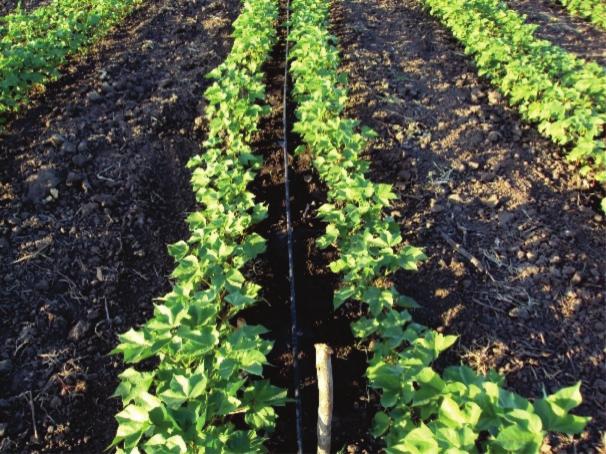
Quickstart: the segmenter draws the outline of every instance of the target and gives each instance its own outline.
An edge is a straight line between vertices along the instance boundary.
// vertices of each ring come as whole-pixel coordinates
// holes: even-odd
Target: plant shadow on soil
[[[115,432],[114,414],[119,410],[119,400],[109,398],[117,384],[117,376],[125,367],[118,358],[107,355],[117,342],[116,335],[145,321],[151,315],[153,299],[163,295],[170,287],[168,276],[174,267],[165,245],[186,237],[185,214],[195,206],[185,162],[200,149],[202,134],[197,120],[204,110],[203,91],[209,83],[203,76],[223,60],[231,47],[231,23],[239,12],[238,1],[178,1],[170,3],[153,0],[142,6],[92,51],[68,64],[61,79],[48,85],[44,94],[34,98],[30,106],[10,121],[0,139],[0,297],[1,331],[0,422],[6,424],[0,452],[104,452]],[[28,393],[32,392],[38,440],[34,440]],[[51,188],[57,190],[58,198],[45,203]]]
[[[543,386],[548,393],[582,380],[584,402],[577,412],[594,417],[586,432],[576,440],[553,436],[550,441],[553,451],[595,448],[606,422],[603,411],[606,400],[604,353],[606,315],[604,289],[606,238],[603,215],[597,211],[597,203],[604,193],[579,181],[574,166],[566,164],[559,149],[537,135],[535,128],[525,125],[486,82],[475,76],[475,69],[453,38],[414,1],[397,2],[378,0],[363,3],[346,0],[338,2],[332,22],[344,54],[345,70],[349,74],[352,98],[349,114],[377,131],[381,138],[370,151],[372,180],[394,184],[401,198],[391,213],[400,218],[404,239],[425,249],[429,258],[415,275],[401,274],[396,279],[400,291],[413,297],[424,306],[415,312],[416,319],[443,332],[461,335],[458,343],[439,363],[439,367],[464,361],[481,371],[494,367],[506,375],[509,388],[527,397],[542,397]],[[463,246],[487,271],[482,273],[448,244],[446,236]]]

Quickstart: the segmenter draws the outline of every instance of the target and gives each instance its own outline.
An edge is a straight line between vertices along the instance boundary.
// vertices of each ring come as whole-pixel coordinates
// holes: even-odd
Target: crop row
[[[605,30],[606,30],[606,3],[602,0],[558,0],[564,7],[572,13],[588,20],[597,26]]]
[[[208,77],[214,81],[204,94],[207,102],[208,139],[203,144],[204,152],[189,161],[188,166],[192,171],[192,183],[199,209],[187,217],[191,238],[169,246],[169,252],[177,262],[172,290],[155,305],[153,317],[137,330],[132,329],[120,336],[120,344],[113,352],[122,354],[126,363],[140,363],[140,371],[131,366],[121,374],[116,396],[121,397],[124,408],[116,417],[119,425],[112,446],[119,445],[118,452],[139,453],[246,453],[263,451],[264,434],[274,427],[276,416],[274,406],[285,404],[286,392],[261,379],[267,355],[273,343],[260,337],[268,331],[263,327],[233,322],[239,312],[256,304],[260,287],[244,278],[242,268],[265,250],[265,239],[249,230],[267,216],[267,207],[257,203],[247,188],[263,161],[253,154],[250,143],[261,117],[269,108],[260,104],[266,95],[261,66],[267,59],[276,39],[275,24],[278,12],[277,0],[245,0],[240,16],[234,23],[234,43],[230,54],[221,65],[209,73]]]
[[[301,135],[303,143],[296,151],[300,154],[309,153],[320,178],[328,188],[328,202],[318,209],[318,216],[327,223],[325,234],[317,241],[320,247],[335,247],[339,255],[330,265],[331,271],[341,275],[342,283],[334,295],[335,309],[345,303],[362,304],[368,315],[352,324],[353,333],[372,350],[367,375],[369,386],[379,393],[382,410],[374,416],[373,435],[384,439],[387,453],[539,452],[546,431],[577,433],[584,428],[588,419],[567,413],[581,402],[580,383],[538,400],[533,403],[503,388],[503,378],[494,372],[482,377],[466,366],[448,367],[441,375],[431,366],[439,354],[455,343],[456,337],[442,334],[413,322],[408,309],[417,306],[411,299],[398,293],[390,281],[390,275],[401,269],[413,271],[424,257],[420,249],[403,243],[398,224],[385,213],[395,196],[390,185],[373,183],[364,176],[369,164],[359,156],[374,133],[343,114],[348,99],[346,76],[338,71],[339,57],[335,39],[328,31],[329,3],[322,0],[292,0],[293,15],[290,39],[293,43],[291,70],[294,79],[293,96],[297,103],[295,131]]]
[[[539,131],[554,142],[572,147],[567,159],[581,163],[581,174],[586,175],[592,173],[598,182],[606,184],[606,145],[604,141],[604,127],[606,123],[606,72],[596,63],[589,63],[544,40],[537,39],[534,35],[536,25],[526,24],[523,16],[508,8],[502,0],[424,0],[431,13],[440,19],[465,47],[465,51],[473,56],[480,74],[487,77],[505,94],[526,120],[538,124]],[[601,205],[606,212],[606,198]]]
[[[141,0],[54,0],[47,5],[39,7],[28,13],[19,8],[11,14],[0,18],[0,115],[18,109],[20,105],[26,101],[31,90],[59,77],[59,69],[68,57],[100,37],[122,20]]]

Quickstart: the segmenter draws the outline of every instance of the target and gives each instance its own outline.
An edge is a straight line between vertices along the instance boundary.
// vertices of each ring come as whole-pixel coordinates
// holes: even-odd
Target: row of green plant
[[[140,363],[139,369],[129,367],[120,376],[121,382],[115,394],[121,398],[125,408],[116,416],[119,425],[112,446],[119,445],[118,453],[246,453],[263,451],[264,436],[274,427],[276,416],[274,406],[285,404],[286,392],[261,379],[273,343],[260,337],[267,332],[264,327],[235,322],[237,313],[258,303],[260,287],[245,278],[241,269],[265,250],[265,239],[251,231],[252,227],[267,216],[267,207],[257,203],[247,188],[263,161],[253,154],[250,144],[260,118],[269,109],[262,104],[266,93],[261,66],[267,59],[276,39],[277,0],[246,0],[239,18],[234,23],[234,44],[226,61],[207,75],[215,82],[205,91],[208,138],[203,144],[204,152],[189,161],[188,166],[192,171],[192,183],[199,209],[187,217],[191,238],[169,246],[169,252],[176,260],[173,289],[155,305],[153,317],[137,330],[131,330],[120,336],[120,344],[113,352],[122,354],[126,363]]]
[[[602,0],[558,0],[565,8],[573,14],[583,17],[604,30],[606,30],[606,3]]]
[[[580,383],[532,402],[503,388],[503,378],[494,372],[482,377],[466,366],[449,367],[440,374],[432,365],[439,355],[456,341],[456,337],[442,334],[414,322],[408,309],[416,307],[415,302],[397,291],[389,279],[398,270],[415,270],[424,256],[420,249],[404,244],[397,222],[385,213],[395,196],[390,185],[373,183],[364,176],[370,164],[360,156],[373,132],[343,115],[348,98],[346,76],[338,71],[339,57],[335,38],[327,31],[330,3],[323,0],[292,0],[293,13],[290,38],[293,43],[291,69],[294,81],[293,96],[297,103],[295,131],[301,136],[303,143],[296,151],[300,154],[309,153],[315,168],[328,189],[328,202],[319,208],[317,214],[327,224],[325,234],[317,241],[320,248],[335,247],[339,257],[329,265],[332,272],[342,275],[341,285],[334,295],[335,309],[347,302],[363,304],[367,315],[352,324],[353,333],[372,350],[367,375],[369,386],[379,392],[381,409],[374,417],[373,435],[384,440],[387,453],[438,453],[505,452],[538,453],[547,431],[577,433],[583,430],[588,418],[571,415],[569,411],[581,403]]]
[[[592,174],[599,183],[606,183],[606,145],[604,141],[606,118],[606,73],[602,67],[593,62],[587,62],[544,40],[537,39],[534,35],[537,26],[525,23],[525,18],[515,11],[508,8],[502,0],[423,0],[431,13],[442,21],[465,47],[465,52],[473,56],[480,74],[491,80],[528,121],[537,123],[539,131],[556,143],[571,147],[567,159],[580,163],[582,175]],[[606,198],[601,205],[606,211]]]
[[[10,14],[0,18],[0,115],[16,110],[24,103],[35,86],[39,86],[59,77],[61,67],[69,56],[96,40],[124,18],[142,0],[55,0],[28,13],[20,7]]]

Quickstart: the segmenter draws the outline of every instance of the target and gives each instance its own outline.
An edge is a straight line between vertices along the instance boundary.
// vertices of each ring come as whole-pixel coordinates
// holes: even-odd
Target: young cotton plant
[[[239,312],[257,303],[260,287],[245,278],[240,269],[265,250],[265,239],[249,231],[251,227],[266,217],[268,208],[255,202],[253,196],[247,189],[261,163],[251,150],[250,140],[265,109],[259,105],[265,95],[260,67],[267,58],[276,38],[277,1],[272,0],[247,0],[234,26],[234,46],[226,61],[208,75],[215,81],[206,91],[209,133],[203,154],[193,157],[188,164],[192,171],[192,184],[200,209],[187,217],[191,237],[168,247],[176,261],[173,289],[155,305],[153,317],[137,330],[132,329],[120,336],[120,343],[113,352],[122,354],[126,363],[136,363],[155,358],[140,370],[130,367],[120,375],[121,382],[114,394],[122,399],[124,409],[116,415],[118,427],[112,446],[118,446],[117,453],[246,453],[263,451],[264,435],[274,428],[276,417],[274,407],[285,403],[286,392],[261,379],[273,342],[261,338],[267,331],[264,327],[232,322]]]
[[[342,275],[342,283],[333,298],[335,308],[350,300],[365,306],[367,315],[352,324],[353,335],[373,346],[367,374],[370,386],[378,392],[383,410],[374,417],[373,434],[383,439],[388,453],[401,453],[538,452],[547,431],[578,433],[588,420],[567,413],[581,402],[578,384],[533,403],[502,388],[503,379],[493,372],[484,378],[465,366],[451,367],[440,375],[431,367],[439,355],[456,341],[456,336],[447,336],[413,322],[408,309],[417,306],[414,301],[398,292],[389,281],[389,276],[400,269],[414,270],[424,257],[420,249],[404,244],[397,223],[385,214],[394,195],[389,185],[375,184],[364,177],[369,164],[359,156],[373,134],[353,120],[344,118],[343,113],[347,100],[346,77],[338,72],[339,58],[334,39],[327,31],[329,4],[320,0],[293,0],[291,70],[294,81],[293,94],[298,105],[294,130],[301,135],[303,144],[296,152],[311,154],[314,167],[328,188],[328,203],[319,208],[317,214],[327,224],[325,233],[318,241],[318,247],[335,247],[340,256],[329,265],[332,272]]]

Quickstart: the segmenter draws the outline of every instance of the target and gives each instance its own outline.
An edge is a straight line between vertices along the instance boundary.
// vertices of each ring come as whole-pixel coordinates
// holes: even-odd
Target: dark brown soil
[[[606,32],[583,18],[573,15],[557,2],[549,0],[507,0],[508,6],[526,15],[528,22],[539,25],[534,35],[539,38],[547,40],[582,58],[596,62],[606,67]]]
[[[203,76],[225,58],[230,46],[231,21],[238,15],[238,1],[150,0],[82,61],[74,62],[66,70],[67,75],[49,88],[22,117],[12,120],[0,141],[0,347],[0,452],[64,452],[101,453],[116,432],[113,417],[120,403],[109,397],[117,384],[117,374],[124,368],[118,358],[106,355],[115,344],[117,334],[149,318],[153,299],[167,290],[172,263],[166,252],[166,244],[186,236],[183,218],[194,202],[185,163],[189,156],[198,151],[201,134],[196,132],[196,119],[203,110],[202,93],[208,81]],[[32,415],[39,439],[34,437]]]
[[[452,37],[413,0],[344,0],[337,2],[335,25],[342,47],[352,93],[350,114],[376,130],[381,137],[370,152],[373,179],[394,183],[402,198],[392,213],[401,219],[402,232],[409,243],[424,247],[429,258],[416,275],[399,278],[399,289],[417,299],[424,308],[416,312],[416,318],[444,332],[460,334],[460,340],[447,361],[463,360],[482,373],[492,367],[505,374],[509,388],[527,397],[536,397],[582,380],[584,403],[578,413],[594,417],[586,432],[579,439],[551,438],[552,452],[591,452],[599,446],[599,432],[606,430],[606,373],[604,349],[606,338],[605,284],[606,266],[606,229],[603,215],[597,211],[597,201],[601,194],[587,182],[580,180],[574,167],[566,164],[561,150],[540,137],[534,128],[523,124],[490,85],[477,77],[475,68]],[[460,243],[468,256],[456,252],[451,242]]]

